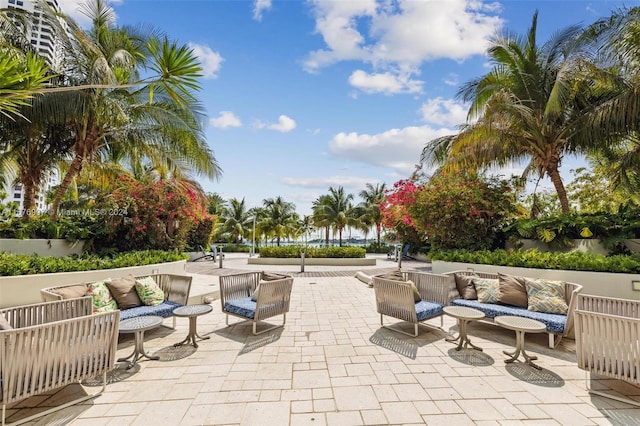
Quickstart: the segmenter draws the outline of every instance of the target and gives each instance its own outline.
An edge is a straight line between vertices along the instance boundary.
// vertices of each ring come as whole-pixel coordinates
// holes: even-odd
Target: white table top
[[[119,333],[133,333],[137,331],[148,330],[159,326],[163,323],[163,318],[158,316],[141,316],[127,319],[120,321],[119,326]]]
[[[442,309],[446,314],[455,318],[461,319],[474,320],[479,320],[485,317],[485,314],[481,311],[473,308],[460,306],[447,306]]]
[[[546,325],[539,321],[527,318],[515,316],[503,315],[505,316],[498,316],[494,318],[494,322],[499,325],[505,328],[517,331],[534,332],[534,333],[546,331]]]
[[[197,304],[195,305],[187,305],[176,308],[173,312],[174,315],[180,317],[186,317],[197,316],[205,314],[211,312],[213,309],[211,305],[205,304]]]

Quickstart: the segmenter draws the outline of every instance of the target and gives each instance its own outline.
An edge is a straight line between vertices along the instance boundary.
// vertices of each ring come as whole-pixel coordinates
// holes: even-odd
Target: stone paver
[[[214,311],[197,319],[199,332],[211,338],[200,342],[197,349],[190,347],[173,348],[173,344],[181,340],[188,328],[188,320],[177,319],[177,330],[161,327],[145,334],[145,350],[161,357],[158,361],[143,360],[129,372],[122,363],[110,376],[110,383],[102,395],[81,405],[72,406],[32,423],[39,425],[204,425],[337,425],[416,424],[439,425],[640,425],[640,409],[621,402],[589,395],[585,389],[584,373],[575,365],[575,342],[565,338],[555,351],[547,348],[547,335],[527,335],[527,350],[539,357],[540,372],[519,363],[505,365],[502,350],[512,350],[513,333],[488,324],[474,323],[469,332],[476,344],[485,349],[481,354],[470,350],[454,351],[451,343],[444,341],[445,331],[438,329],[439,319],[430,322],[434,327],[420,327],[420,335],[414,339],[380,328],[373,290],[352,276],[354,271],[322,275],[322,268],[307,270],[317,276],[296,276],[286,327],[258,336],[251,335],[250,326],[234,319],[228,328],[218,302],[213,302]],[[7,409],[8,421],[15,421],[46,407],[62,403],[81,389],[76,384],[46,396],[37,396]],[[640,389],[617,381],[593,379],[591,385],[598,389],[612,389],[640,401]],[[189,271],[197,274],[195,289],[209,287],[217,280],[211,265],[201,263]],[[125,337],[119,341],[117,357],[131,352],[133,339]],[[242,265],[227,254],[225,271],[239,271]],[[445,316],[444,330],[455,329],[455,320]],[[374,270],[392,268],[393,264],[382,259]],[[405,262],[402,267],[425,268],[425,264]],[[86,391],[92,393],[97,389],[95,383],[88,383]]]

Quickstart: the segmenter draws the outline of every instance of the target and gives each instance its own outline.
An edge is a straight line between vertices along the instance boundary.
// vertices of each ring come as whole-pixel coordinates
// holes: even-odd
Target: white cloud
[[[379,93],[387,94],[410,93],[421,93],[423,82],[418,80],[412,80],[409,74],[400,75],[389,72],[370,74],[362,70],[355,70],[349,78],[349,83],[354,87],[368,94]]]
[[[403,90],[388,93],[414,93],[422,88],[422,81],[411,79],[423,62],[444,58],[460,61],[485,52],[488,39],[501,29],[503,21],[497,14],[500,10],[499,3],[487,3],[477,0],[420,1],[410,0],[398,0],[394,2],[383,0],[338,1],[332,0],[311,0],[312,12],[316,22],[315,32],[322,36],[326,47],[309,53],[303,62],[304,70],[314,73],[322,68],[341,61],[360,61],[372,65],[373,73],[368,74],[360,70],[351,74],[350,83],[368,93],[379,93],[375,88],[381,86],[393,88],[404,81],[405,85]]]
[[[242,124],[241,120],[231,111],[221,111],[219,116],[214,118],[210,118],[210,123],[213,127],[225,129],[231,127],[240,127]]]
[[[253,19],[257,21],[261,21],[263,11],[268,10],[270,10],[272,6],[272,1],[270,0],[255,0],[254,2],[253,15]]]
[[[423,121],[433,124],[447,126],[456,126],[465,123],[467,115],[468,109],[465,105],[459,103],[452,99],[444,99],[438,96],[437,98],[431,99],[422,104],[420,111],[421,112]]]
[[[331,186],[335,187],[340,186],[351,189],[352,188],[360,190],[368,183],[376,184],[382,182],[378,179],[374,178],[368,178],[357,176],[350,176],[337,175],[333,176],[306,178],[283,177],[281,181],[285,184],[291,186],[307,188],[311,188],[326,189]]]
[[[214,79],[218,77],[217,73],[220,69],[221,65],[224,60],[218,52],[214,52],[209,46],[193,43],[188,43],[189,47],[193,49],[194,53],[200,60],[203,71],[204,78],[209,78]]]
[[[455,87],[459,85],[459,75],[455,73],[449,73],[443,81],[446,85],[453,86]]]
[[[408,176],[415,170],[415,166],[419,161],[423,147],[429,141],[436,138],[454,133],[454,131],[446,128],[434,129],[427,125],[406,127],[401,129],[392,129],[375,135],[342,132],[335,135],[329,143],[329,149],[332,155],[338,158],[351,160],[393,169],[404,176]]]
[[[279,118],[278,123],[269,125],[266,127],[269,129],[285,133],[295,129],[296,123],[293,119],[285,115],[280,115]],[[264,123],[260,123],[263,127],[264,127]]]

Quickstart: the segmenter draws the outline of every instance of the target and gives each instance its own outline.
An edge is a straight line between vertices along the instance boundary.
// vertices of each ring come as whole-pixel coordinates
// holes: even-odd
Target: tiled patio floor
[[[564,339],[557,350],[547,349],[547,334],[527,334],[527,351],[539,356],[540,371],[519,363],[505,364],[503,350],[512,350],[515,340],[514,333],[492,325],[473,323],[468,327],[472,342],[484,349],[484,353],[466,349],[456,353],[453,344],[445,341],[443,330],[421,327],[419,337],[414,339],[380,328],[372,289],[352,277],[295,277],[287,326],[260,336],[253,336],[247,323],[226,328],[218,300],[213,303],[214,311],[198,318],[198,332],[211,338],[201,342],[197,349],[190,346],[171,347],[187,335],[188,319],[178,318],[176,331],[163,327],[146,333],[145,346],[147,352],[161,356],[159,361],[144,360],[128,372],[123,362],[110,376],[110,383],[102,395],[82,405],[72,406],[33,423],[39,425],[281,425],[426,424],[431,425],[640,425],[640,408],[589,394],[585,391],[585,374],[575,366],[574,341]],[[20,407],[56,405],[73,393],[98,390],[93,383],[86,387],[70,386],[49,397],[39,396],[23,402]],[[594,379],[592,386],[600,388],[611,388],[640,401],[640,389],[617,381]],[[127,356],[133,349],[133,337],[123,336],[118,346],[118,356]],[[33,413],[31,409],[9,410],[12,421]],[[444,329],[455,331],[455,320],[445,317]],[[437,318],[428,324],[439,325]]]

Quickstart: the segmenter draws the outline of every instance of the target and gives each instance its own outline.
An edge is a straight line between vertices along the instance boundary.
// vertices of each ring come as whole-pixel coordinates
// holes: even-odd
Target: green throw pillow
[[[151,306],[155,306],[160,304],[164,302],[165,295],[162,289],[158,285],[152,277],[144,277],[146,278],[136,279],[135,285],[136,291],[141,301],[146,305]]]
[[[538,312],[567,315],[568,310],[568,306],[565,300],[565,283],[561,281],[556,281],[537,279],[535,280],[526,280],[526,288],[528,296],[528,310]]]
[[[477,294],[478,302],[483,303],[498,303],[500,296],[500,288],[498,279],[493,279],[473,277],[473,281]]]
[[[413,292],[414,302],[419,302],[422,300],[421,297],[420,293],[415,284],[410,280],[406,282],[409,283]]]
[[[111,294],[106,284],[110,279],[92,283],[88,285],[86,295],[91,295],[93,304],[93,313],[97,313],[113,311],[118,309],[117,303]]]

